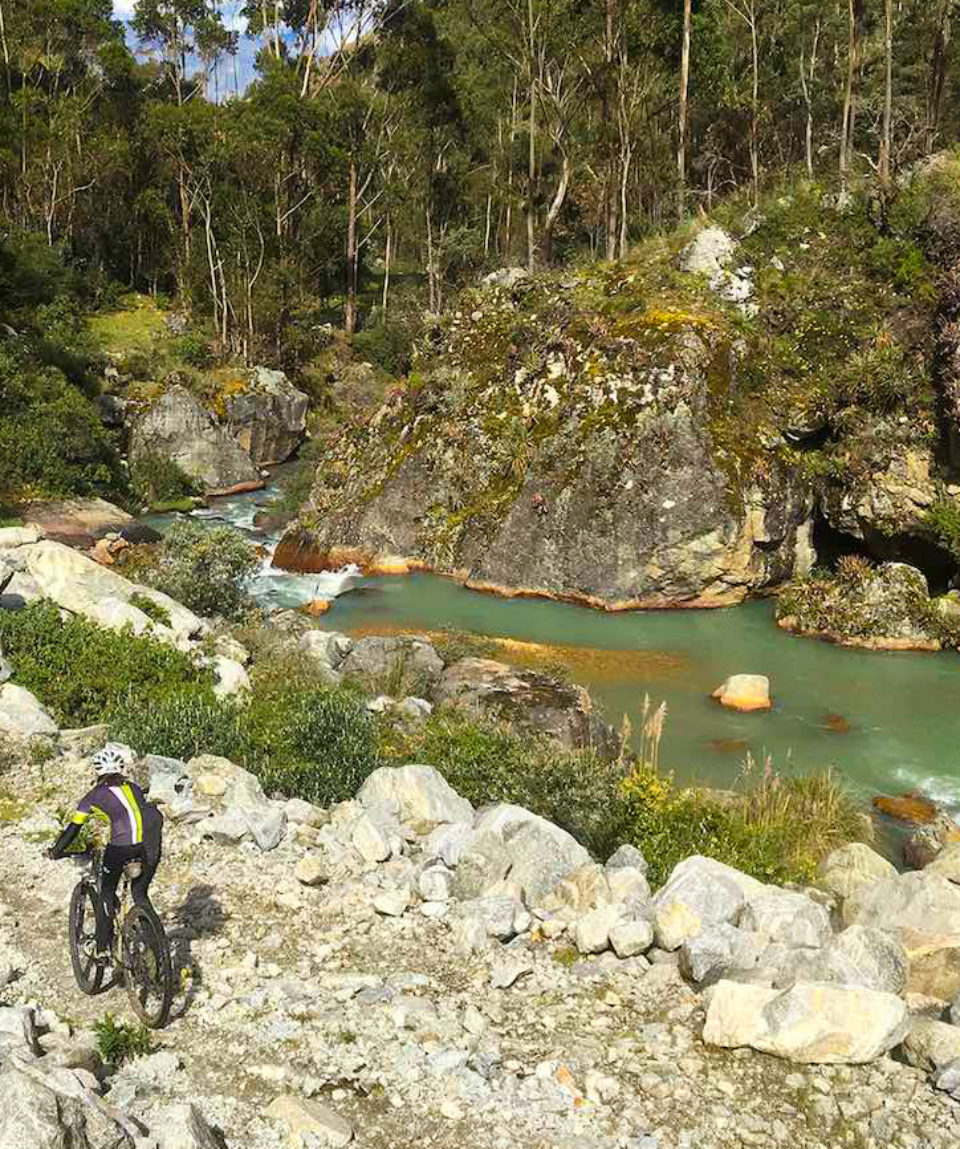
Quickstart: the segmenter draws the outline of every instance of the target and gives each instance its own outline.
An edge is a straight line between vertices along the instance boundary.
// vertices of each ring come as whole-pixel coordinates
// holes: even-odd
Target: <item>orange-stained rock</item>
[[[897,797],[887,796],[874,796],[873,801],[874,807],[883,813],[897,820],[916,825],[926,825],[936,821],[940,812],[936,804],[928,798],[916,793],[909,793]]]
[[[303,609],[306,613],[312,616],[318,616],[328,613],[332,606],[332,600],[318,599],[306,604]]]
[[[410,561],[400,556],[388,555],[376,557],[363,564],[364,573],[371,575],[405,575],[410,573],[411,568]]]
[[[748,712],[772,709],[772,704],[769,691],[769,680],[766,676],[741,674],[730,676],[711,696],[721,702],[721,706],[743,712]]]
[[[90,551],[90,557],[100,564],[106,566],[111,566],[115,564],[115,559],[111,549],[110,542],[106,539],[100,539],[93,547]]]

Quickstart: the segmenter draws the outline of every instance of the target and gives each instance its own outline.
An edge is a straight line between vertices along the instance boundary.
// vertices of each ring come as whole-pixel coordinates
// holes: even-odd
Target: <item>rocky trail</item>
[[[874,1052],[870,1064],[798,1064],[757,1051],[707,1046],[703,1039],[706,1006],[725,986],[754,991],[765,982],[759,969],[704,991],[710,960],[673,904],[651,905],[639,854],[622,850],[606,869],[583,860],[580,847],[555,827],[508,807],[474,813],[429,767],[379,771],[355,800],[325,812],[301,802],[269,802],[250,775],[222,759],[146,760],[156,794],[169,797],[165,858],[153,891],[183,972],[174,1017],[151,1054],[113,1070],[100,1066],[89,1027],[106,1013],[131,1017],[121,989],[84,999],[73,983],[66,943],[67,906],[77,870],[41,856],[59,814],[88,778],[84,760],[69,753],[44,767],[20,763],[3,780],[21,801],[5,808],[0,837],[0,993],[5,1006],[35,1006],[40,1045],[30,1053],[9,1009],[0,1009],[0,1142],[7,1149],[138,1147],[261,1149],[355,1144],[373,1149],[419,1145],[663,1149],[764,1146],[944,1149],[960,1144],[960,1103],[928,1084],[929,1071]],[[29,1067],[56,1075],[71,1066],[133,1130],[61,1141],[27,1133],[17,1124],[18,1100],[43,1087],[27,1075]],[[802,930],[818,916],[802,906],[791,928]],[[727,878],[706,875],[717,898]],[[929,998],[909,1003],[916,1010],[933,1009]]]

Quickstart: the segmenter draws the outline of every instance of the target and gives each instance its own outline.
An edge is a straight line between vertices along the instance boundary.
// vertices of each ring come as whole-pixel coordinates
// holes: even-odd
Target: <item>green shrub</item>
[[[176,355],[191,366],[200,369],[210,366],[214,360],[208,342],[200,335],[194,332],[188,332],[174,341],[173,348]]]
[[[940,545],[960,563],[960,508],[952,499],[940,498],[933,503],[924,516],[923,525],[934,537]]]
[[[413,348],[415,337],[409,325],[389,322],[356,334],[353,339],[353,348],[358,355],[372,362],[394,377],[398,377],[408,373],[412,363]]]
[[[20,611],[0,611],[0,643],[16,670],[15,681],[38,696],[61,725],[82,726],[101,721],[106,713],[121,702],[141,711],[172,691],[185,686],[212,686],[212,673],[195,667],[187,655],[157,640],[134,636],[129,629],[118,631],[102,628],[80,616],[62,619],[56,606],[45,602],[30,605]]]
[[[171,627],[171,617],[168,609],[156,602],[144,593],[137,591],[130,596],[129,604],[143,612],[149,618],[160,625],[167,627]]]
[[[108,1012],[103,1018],[94,1024],[98,1052],[105,1063],[114,1067],[119,1067],[128,1061],[151,1053],[153,1049],[153,1035],[149,1027],[116,1021]]]
[[[648,877],[653,888],[663,885],[676,864],[694,854],[709,856],[767,883],[813,882],[819,862],[839,845],[863,838],[864,824],[851,797],[830,772],[794,778],[779,778],[768,766],[764,778],[753,786],[748,775],[743,792],[722,803],[708,792],[675,789],[671,779],[638,762],[621,790],[626,838],[641,850],[649,863]]]
[[[151,505],[177,503],[201,494],[200,486],[173,460],[159,452],[145,451],[138,455],[131,464],[130,479],[134,493],[141,502]]]
[[[267,790],[325,805],[351,798],[379,763],[376,730],[361,700],[351,691],[289,686],[279,689],[262,689],[241,706],[202,690],[181,691],[160,698],[147,708],[121,703],[110,715],[110,736],[131,745],[141,753],[152,753],[185,759],[207,752],[221,755],[254,772]]]
[[[251,608],[252,603],[246,587],[260,565],[253,547],[235,529],[224,527],[208,530],[193,522],[175,523],[163,538],[156,565],[145,573],[149,583],[199,614],[238,618]]]
[[[257,773],[268,792],[277,792],[325,806],[354,796],[364,781],[379,764],[378,743],[374,725],[361,700],[348,691],[314,691],[292,693],[289,698],[251,706],[248,716],[260,760],[256,765]]]
[[[128,744],[141,754],[156,754],[187,760],[200,754],[211,753],[230,758],[240,763],[239,752],[244,741],[240,732],[241,712],[239,707],[217,699],[210,690],[196,688],[174,691],[152,700],[146,708],[134,698],[118,700],[107,715],[111,738]]]

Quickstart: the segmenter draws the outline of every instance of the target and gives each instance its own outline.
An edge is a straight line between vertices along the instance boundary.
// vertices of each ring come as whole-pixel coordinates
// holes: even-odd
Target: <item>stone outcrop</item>
[[[538,595],[614,609],[644,606],[708,606],[734,603],[811,569],[813,494],[807,482],[772,454],[761,475],[745,479],[734,456],[738,440],[719,452],[710,426],[732,391],[740,366],[731,344],[693,314],[630,314],[620,325],[601,320],[589,331],[578,313],[576,291],[543,284],[531,290],[544,308],[523,338],[537,343],[535,356],[511,347],[517,308],[504,288],[484,292],[475,309],[452,320],[442,348],[420,367],[423,383],[388,401],[366,425],[333,444],[320,463],[310,502],[275,554],[276,565],[309,570],[338,566],[347,554],[367,566],[386,555],[403,557],[410,569],[423,567],[456,575],[469,586],[501,593]]]
[[[305,433],[309,397],[294,387],[283,372],[256,366],[247,373],[245,387],[227,392],[223,401],[225,426],[257,467],[281,463],[293,455]]]
[[[59,543],[47,540],[18,548],[16,556],[42,595],[71,613],[83,615],[104,626],[119,629],[129,624],[138,635],[148,631],[161,638],[180,644],[200,636],[207,629],[201,619],[185,607],[160,591],[135,584],[83,554]],[[155,621],[130,601],[135,594],[150,600],[169,616],[169,625]]]
[[[883,930],[898,938],[905,949],[909,965],[907,990],[949,1001],[960,991],[960,887],[941,876],[924,871],[904,874],[872,884],[857,900],[853,915],[858,924]]]
[[[207,494],[214,495],[256,489],[264,484],[259,471],[247,453],[225,428],[181,385],[169,389],[136,419],[131,432],[130,459],[135,463],[138,457],[149,454],[159,454],[173,461],[188,475],[202,485]]]
[[[55,735],[58,731],[57,724],[32,693],[8,680],[0,688],[0,732],[24,738]]]
[[[106,536],[114,533],[131,536],[131,541],[140,541],[141,530],[131,515],[105,500],[97,499],[72,499],[32,504],[21,513],[26,524],[36,526],[46,538],[83,549],[88,549]]]
[[[778,624],[781,628],[807,636],[820,638],[846,646],[882,650],[940,650],[942,638],[934,619],[926,577],[917,569],[904,563],[890,562],[873,568],[862,560],[855,560],[840,569],[838,577],[818,577],[797,581],[782,594],[778,606]]]
[[[517,670],[497,661],[475,658],[466,658],[454,663],[443,672],[435,691],[435,700],[439,704],[507,723],[522,732],[547,736],[568,749],[593,748],[605,756],[614,757],[619,749],[619,741],[615,733],[596,712],[589,694],[583,687],[565,683],[537,672]]]

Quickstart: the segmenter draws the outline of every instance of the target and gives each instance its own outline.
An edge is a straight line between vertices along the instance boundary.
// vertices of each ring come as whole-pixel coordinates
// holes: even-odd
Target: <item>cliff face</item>
[[[276,564],[294,569],[324,569],[350,559],[374,567],[386,556],[458,576],[474,586],[578,600],[605,607],[722,605],[765,592],[809,571],[814,561],[813,530],[817,518],[860,548],[883,542],[884,558],[897,558],[900,543],[925,534],[924,513],[949,478],[934,459],[941,433],[934,379],[937,272],[919,239],[932,212],[929,190],[920,178],[899,223],[874,221],[868,200],[843,209],[814,188],[803,188],[744,216],[729,208],[723,223],[646,245],[632,265],[537,278],[503,274],[465,297],[419,352],[414,372],[364,427],[345,433],[321,458],[310,502],[277,551]],[[884,522],[892,500],[902,538]]]

